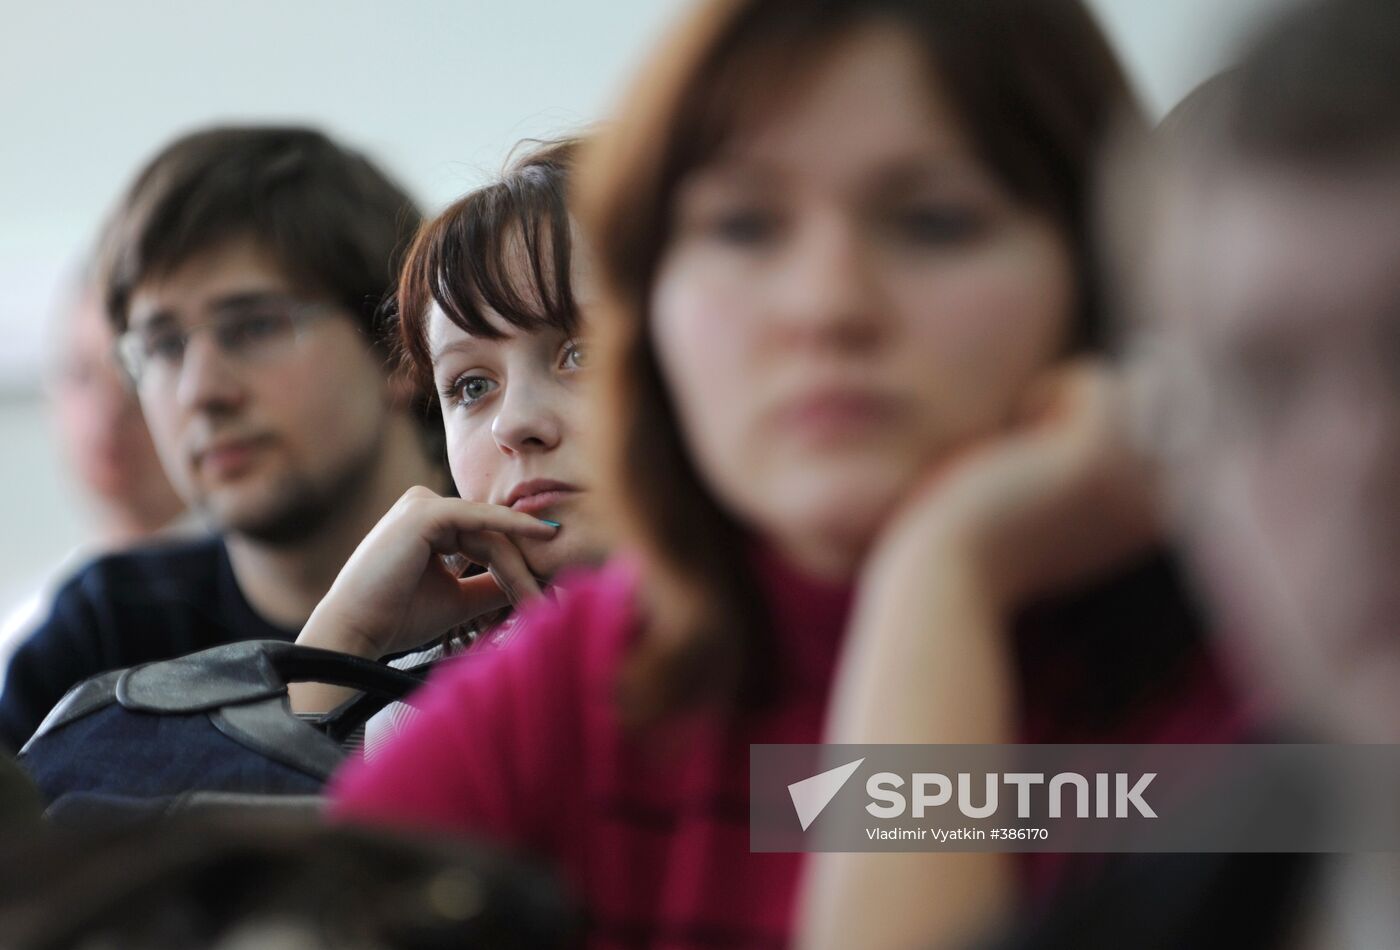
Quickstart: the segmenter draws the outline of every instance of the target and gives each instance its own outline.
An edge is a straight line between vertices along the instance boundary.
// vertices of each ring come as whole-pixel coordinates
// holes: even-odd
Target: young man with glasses
[[[0,702],[0,744],[21,747],[68,688],[93,674],[243,639],[293,639],[356,545],[398,497],[414,484],[446,488],[434,421],[426,418],[419,393],[389,370],[389,352],[374,318],[391,285],[397,257],[420,220],[411,199],[365,159],[312,130],[293,128],[221,128],[192,133],[169,146],[140,173],[108,229],[104,250],[107,311],[118,334],[118,353],[138,395],[164,468],[180,496],[217,532],[214,538],[108,556],[85,567],[60,590],[49,618],[15,655]]]

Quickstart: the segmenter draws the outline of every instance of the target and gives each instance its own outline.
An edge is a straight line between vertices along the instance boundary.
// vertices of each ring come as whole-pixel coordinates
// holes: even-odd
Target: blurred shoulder
[[[191,587],[214,587],[223,573],[231,570],[222,540],[215,536],[191,539],[162,540],[99,556],[76,570],[63,585],[62,591],[80,590],[88,594],[108,594],[116,596],[135,596],[165,589]]]

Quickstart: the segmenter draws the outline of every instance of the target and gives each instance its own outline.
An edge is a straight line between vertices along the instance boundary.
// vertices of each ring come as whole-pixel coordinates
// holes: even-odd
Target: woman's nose
[[[775,313],[786,335],[799,339],[818,340],[847,347],[869,346],[879,335],[880,291],[875,251],[864,238],[856,222],[837,215],[826,215],[813,220],[797,234],[778,282]]]
[[[492,433],[501,451],[509,453],[521,453],[533,451],[549,451],[558,445],[563,435],[562,415],[558,404],[560,399],[568,397],[559,386],[541,382],[508,384],[500,402],[500,409],[492,423]]]

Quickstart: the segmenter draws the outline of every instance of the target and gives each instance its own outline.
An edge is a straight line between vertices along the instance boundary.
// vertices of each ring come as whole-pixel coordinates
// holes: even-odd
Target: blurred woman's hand
[[[1129,440],[1127,386],[1120,375],[1099,361],[1080,361],[1057,369],[1032,386],[1015,426],[968,448],[933,472],[891,521],[867,562],[867,576],[941,560],[952,548],[969,566],[1004,607],[1089,579],[1151,544],[1159,535],[1154,474]]]

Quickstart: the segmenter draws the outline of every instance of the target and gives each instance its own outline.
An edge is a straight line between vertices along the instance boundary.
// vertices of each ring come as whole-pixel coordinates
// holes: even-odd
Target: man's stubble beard
[[[320,534],[337,515],[348,512],[354,513],[370,490],[386,440],[384,432],[380,430],[367,445],[333,470],[318,477],[294,470],[283,472],[269,493],[273,496],[242,516],[228,516],[218,511],[205,496],[193,505],[216,533],[238,535],[260,545],[273,548],[295,547]]]

